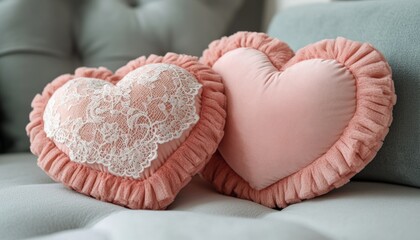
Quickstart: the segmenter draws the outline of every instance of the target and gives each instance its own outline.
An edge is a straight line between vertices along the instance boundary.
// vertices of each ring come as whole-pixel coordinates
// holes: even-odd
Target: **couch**
[[[415,0],[363,1],[348,1],[300,6],[280,12],[272,20],[267,33],[288,43],[294,50],[321,39],[342,36],[355,40],[372,42],[383,53],[392,66],[398,102],[394,110],[394,122],[381,150],[372,162],[346,185],[325,195],[280,209],[270,209],[252,202],[220,194],[198,176],[181,192],[167,210],[161,211],[130,210],[116,205],[99,201],[68,189],[59,183],[55,183],[36,166],[36,158],[28,150],[28,142],[24,131],[30,109],[30,99],[57,75],[73,71],[78,66],[105,66],[113,70],[139,55],[162,54],[168,51],[198,55],[212,40],[239,30],[257,31],[261,21],[261,1],[221,0],[146,0],[140,1],[84,0],[2,0],[0,4],[0,157],[0,239],[92,239],[97,240],[120,239],[420,239],[419,223],[420,211],[420,96],[420,2]]]

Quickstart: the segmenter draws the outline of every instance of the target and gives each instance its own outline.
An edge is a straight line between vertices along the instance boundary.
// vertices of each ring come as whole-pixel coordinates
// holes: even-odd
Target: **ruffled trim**
[[[392,122],[392,109],[396,102],[396,97],[391,74],[391,69],[383,55],[370,44],[356,42],[340,37],[334,40],[325,40],[309,45],[298,51],[294,57],[292,52],[285,44],[262,33],[253,33],[241,32],[229,37],[213,42],[205,52],[201,61],[211,66],[224,54],[231,50],[242,47],[256,49],[266,54],[273,64],[281,71],[299,62],[311,59],[333,59],[340,63],[353,74],[356,84],[356,96],[357,100],[355,113],[342,135],[332,147],[323,155],[304,168],[284,178],[264,189],[260,190],[253,189],[247,182],[234,172],[217,151],[201,173],[202,177],[212,183],[218,191],[228,195],[250,200],[272,208],[277,207],[283,208],[290,204],[324,194],[347,183],[349,179],[366,166],[374,157],[380,148]]]
[[[52,178],[79,192],[93,197],[100,200],[110,202],[134,209],[164,209],[172,202],[177,194],[191,179],[194,175],[202,169],[216,150],[223,135],[223,131],[226,115],[226,101],[221,77],[205,65],[199,63],[197,58],[185,55],[180,55],[169,53],[163,57],[154,55],[147,57],[141,57],[128,63],[114,74],[105,68],[80,68],[76,70],[74,75],[62,75],[46,86],[42,94],[35,97],[32,103],[33,110],[30,115],[30,122],[25,129],[31,140],[31,151],[38,156],[38,165]],[[195,76],[202,86],[200,119],[196,124],[185,141],[180,146],[151,176],[140,180],[115,176],[109,173],[100,171],[71,161],[68,156],[57,148],[53,141],[46,137],[44,130],[43,116],[44,110],[52,94],[65,83],[75,78],[82,77],[89,77],[102,79],[115,84],[129,72],[144,65],[152,63],[164,63],[173,64],[185,69]]]
[[[204,51],[200,62],[212,67],[217,60],[226,53],[232,50],[239,48],[251,48],[256,49],[266,54],[274,66],[279,69],[290,60],[290,59],[294,54],[287,44],[277,39],[271,38],[267,35],[263,33],[251,32],[238,32],[228,37],[223,37],[219,40],[214,41],[210,43],[209,48]]]

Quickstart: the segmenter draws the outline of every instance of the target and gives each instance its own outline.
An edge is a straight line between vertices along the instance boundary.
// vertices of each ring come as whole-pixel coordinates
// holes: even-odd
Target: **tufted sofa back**
[[[243,30],[257,30],[262,8],[260,1],[228,0],[72,0],[2,0],[0,4],[0,151],[24,151],[28,149],[28,142],[24,128],[27,123],[30,110],[30,103],[35,94],[40,92],[45,85],[60,74],[73,72],[77,66],[105,66],[113,71],[128,61],[141,55],[156,54],[160,55],[170,52],[184,53],[199,56],[204,48],[213,40],[232,31]],[[241,26],[240,22],[249,24]]]

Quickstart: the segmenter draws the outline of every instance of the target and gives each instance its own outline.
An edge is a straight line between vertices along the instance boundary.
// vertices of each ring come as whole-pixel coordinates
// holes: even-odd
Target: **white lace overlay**
[[[70,160],[78,163],[103,165],[113,175],[137,178],[141,177],[141,173],[158,157],[158,144],[165,143],[180,137],[186,130],[191,128],[199,119],[196,108],[196,103],[201,85],[189,72],[177,66],[168,64],[150,64],[137,69],[131,72],[115,85],[102,80],[90,78],[80,78],[69,81],[56,91],[48,102],[44,114],[44,129],[48,138],[52,139],[57,145],[67,149]]]

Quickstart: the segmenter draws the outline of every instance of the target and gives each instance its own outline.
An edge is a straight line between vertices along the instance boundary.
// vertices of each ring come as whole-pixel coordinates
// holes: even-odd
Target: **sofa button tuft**
[[[140,4],[138,0],[126,0],[129,6],[133,8],[138,7]]]

